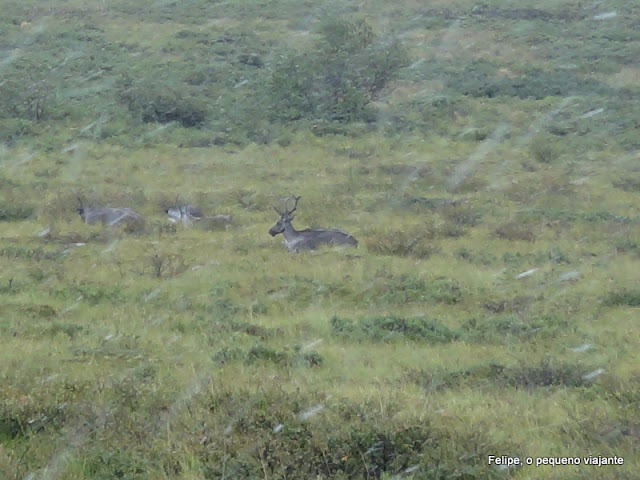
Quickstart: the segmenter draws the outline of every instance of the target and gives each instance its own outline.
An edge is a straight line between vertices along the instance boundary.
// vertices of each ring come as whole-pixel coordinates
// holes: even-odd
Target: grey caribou
[[[294,197],[295,202],[292,209],[287,208],[287,198],[284,203],[285,210],[281,211],[274,207],[275,211],[281,216],[278,222],[269,230],[269,234],[273,237],[282,233],[285,239],[285,244],[291,252],[298,252],[304,250],[313,250],[322,245],[336,245],[357,246],[358,242],[355,237],[344,231],[339,229],[312,229],[296,230],[291,223],[294,218],[294,214],[301,196]]]
[[[168,208],[165,211],[169,217],[169,221],[173,223],[181,222],[186,226],[190,225],[194,222],[198,221],[204,218],[204,216],[201,207],[192,205],[179,205],[177,206]]]
[[[169,221],[173,223],[181,222],[186,227],[198,224],[199,228],[205,230],[214,230],[226,228],[232,223],[232,216],[229,214],[216,214],[212,216],[205,216],[201,207],[196,205],[184,204],[179,203],[179,197],[176,197],[175,205],[164,209],[167,214]]]
[[[123,224],[129,226],[139,226],[144,224],[144,218],[139,214],[130,208],[122,207],[112,208],[92,205],[87,207],[83,206],[80,198],[78,198],[80,205],[76,210],[85,223],[91,225],[101,223],[107,226],[111,226]]]

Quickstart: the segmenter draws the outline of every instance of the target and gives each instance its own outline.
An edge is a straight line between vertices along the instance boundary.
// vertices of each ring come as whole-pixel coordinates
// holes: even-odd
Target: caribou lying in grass
[[[302,250],[313,250],[322,245],[336,245],[357,246],[358,242],[355,237],[344,231],[339,229],[306,229],[298,231],[292,226],[293,214],[301,197],[294,197],[295,202],[292,209],[287,208],[287,198],[284,203],[285,210],[281,211],[274,207],[280,218],[276,224],[268,231],[272,237],[282,233],[285,239],[285,244],[289,250],[296,253]]]
[[[192,205],[178,205],[166,209],[165,212],[169,216],[169,221],[173,223],[180,222],[187,226],[204,218],[204,216],[201,207]]]
[[[124,225],[131,227],[138,227],[143,225],[145,221],[143,217],[132,209],[125,207],[106,207],[93,205],[86,207],[82,205],[82,201],[78,199],[80,203],[79,208],[75,209],[86,224],[93,225],[99,223],[107,226]]]
[[[200,206],[178,203],[178,198],[176,199],[175,205],[164,210],[167,214],[170,222],[175,223],[180,222],[186,227],[196,224],[201,230],[215,230],[227,228],[232,223],[232,216],[228,214],[216,214],[212,216],[205,216]]]

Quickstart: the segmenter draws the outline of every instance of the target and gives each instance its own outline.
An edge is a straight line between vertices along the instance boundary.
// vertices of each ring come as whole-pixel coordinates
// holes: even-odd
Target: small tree
[[[3,80],[0,84],[0,118],[10,118],[23,119],[36,122],[43,120],[50,114],[55,96],[54,85],[59,85],[64,81],[59,72],[54,69],[47,63],[50,59],[42,55],[32,55],[32,56],[19,59],[9,66]],[[62,112],[56,112],[59,116]],[[57,108],[57,104],[53,109]]]
[[[358,121],[368,122],[375,120],[375,110],[372,105],[386,85],[397,76],[399,69],[408,64],[408,56],[404,47],[397,41],[384,42],[379,40],[368,23],[363,20],[348,20],[329,18],[322,22],[319,29],[321,37],[310,50],[302,53],[285,53],[272,71],[270,86],[272,105],[270,113],[273,120],[286,121],[296,121],[302,119],[329,121],[343,123]]]

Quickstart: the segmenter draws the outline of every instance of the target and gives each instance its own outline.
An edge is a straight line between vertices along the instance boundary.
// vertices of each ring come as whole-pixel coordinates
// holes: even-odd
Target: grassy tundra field
[[[0,480],[163,479],[640,479],[640,64],[640,7],[636,1],[587,2],[461,1],[191,1],[4,0],[0,26]],[[342,227],[359,240],[358,248],[326,248],[295,254],[268,233],[286,196],[301,195],[294,226]],[[144,227],[131,228],[84,224],[77,213],[80,198],[84,206],[131,207],[146,218]],[[206,215],[230,214],[228,227],[202,222],[189,226],[169,223],[163,210],[179,199],[202,207]],[[532,459],[534,465],[510,468],[488,461],[491,455]],[[579,457],[580,465],[536,466],[539,457]],[[589,456],[623,459],[618,465],[586,465]]]

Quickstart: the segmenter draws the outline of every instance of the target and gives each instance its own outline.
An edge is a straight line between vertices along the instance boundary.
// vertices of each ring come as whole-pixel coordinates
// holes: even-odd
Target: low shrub
[[[331,327],[335,334],[339,336],[357,340],[390,341],[399,338],[403,338],[430,343],[446,343],[454,341],[459,338],[459,333],[449,328],[437,321],[422,317],[404,318],[406,317],[388,316],[366,318],[359,321],[355,321],[334,316],[331,320]]]

